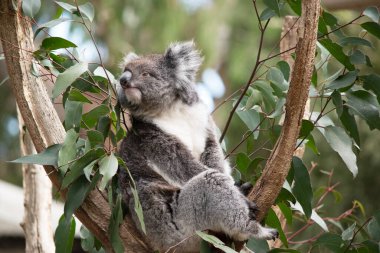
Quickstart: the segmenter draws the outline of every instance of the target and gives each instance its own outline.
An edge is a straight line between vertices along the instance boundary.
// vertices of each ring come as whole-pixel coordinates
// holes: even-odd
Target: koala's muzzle
[[[126,70],[128,71],[125,71],[122,75],[120,79],[120,84],[124,89],[128,88],[132,88],[133,86],[131,85],[132,73],[133,72]]]

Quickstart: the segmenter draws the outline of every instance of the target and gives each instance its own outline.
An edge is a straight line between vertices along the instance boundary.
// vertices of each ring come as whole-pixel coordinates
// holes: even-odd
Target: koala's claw
[[[272,237],[273,242],[274,241],[278,238],[279,238],[279,233],[276,229],[275,232],[273,236]]]
[[[240,187],[240,191],[242,192],[244,196],[247,196],[253,187],[253,185],[249,182],[247,182],[242,184],[238,187]]]

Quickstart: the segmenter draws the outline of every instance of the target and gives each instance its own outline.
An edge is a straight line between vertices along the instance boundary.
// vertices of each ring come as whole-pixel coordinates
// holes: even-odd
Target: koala
[[[142,56],[130,53],[124,58],[122,74],[116,88],[119,103],[130,112],[132,127],[121,144],[119,152],[134,179],[143,211],[148,244],[155,250],[165,252],[168,248],[181,242],[178,247],[179,252],[199,252],[200,240],[197,236],[192,236],[198,230],[210,230],[224,233],[235,240],[243,241],[253,237],[261,239],[276,239],[279,233],[274,229],[261,226],[255,219],[256,206],[248,200],[235,184],[230,174],[231,168],[224,158],[223,152],[217,138],[216,127],[205,105],[198,96],[195,85],[196,74],[202,62],[202,57],[192,41],[171,44],[163,54],[154,54]],[[130,191],[128,174],[123,168],[118,171],[119,182],[125,204],[132,210],[134,206],[133,196]],[[134,212],[130,212],[137,228],[141,227]]]

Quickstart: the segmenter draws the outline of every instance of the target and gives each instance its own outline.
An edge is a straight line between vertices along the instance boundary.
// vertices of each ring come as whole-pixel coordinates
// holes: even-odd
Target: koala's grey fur
[[[195,89],[194,79],[202,60],[193,42],[173,43],[164,54],[141,56],[130,54],[124,60],[124,72],[117,87],[118,98],[122,106],[130,111],[132,118],[132,128],[121,144],[120,153],[135,181],[143,210],[148,242],[154,249],[162,252],[194,234],[196,230],[205,230],[220,231],[237,240],[246,240],[251,237],[273,239],[279,235],[275,229],[262,227],[254,218],[255,205],[246,198],[235,185],[230,173],[230,168],[218,143],[214,123],[199,98]],[[134,203],[129,190],[129,178],[124,169],[118,172],[120,185],[124,200],[132,211]],[[194,236],[179,245],[178,252],[199,252],[199,238]],[[131,212],[132,217],[139,228],[139,222],[135,214]]]

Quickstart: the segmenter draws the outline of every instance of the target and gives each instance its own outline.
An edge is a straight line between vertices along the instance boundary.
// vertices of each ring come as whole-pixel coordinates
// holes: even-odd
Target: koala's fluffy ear
[[[201,56],[199,51],[195,47],[194,41],[189,41],[187,42],[176,42],[171,44],[166,51],[164,55],[167,66],[174,69],[175,74],[177,79],[183,84],[188,85],[195,81],[196,74],[203,60]]]
[[[121,64],[120,62],[120,67],[123,68],[129,63],[134,60],[138,59],[139,57],[138,55],[132,52],[129,53],[123,57]]]

